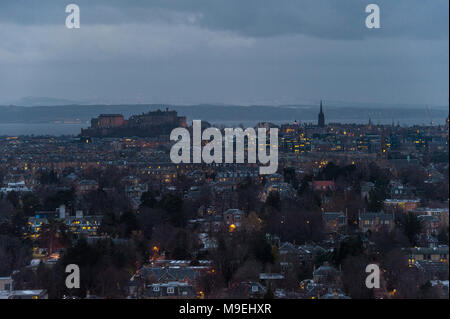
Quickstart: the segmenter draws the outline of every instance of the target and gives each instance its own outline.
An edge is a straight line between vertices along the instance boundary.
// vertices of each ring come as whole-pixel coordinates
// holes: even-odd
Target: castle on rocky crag
[[[91,126],[86,129],[82,129],[80,135],[83,137],[121,137],[130,136],[149,137],[170,134],[171,130],[177,127],[186,127],[186,117],[178,115],[176,111],[170,111],[167,109],[164,111],[159,110],[132,116],[127,120],[120,114],[102,114],[91,120]]]

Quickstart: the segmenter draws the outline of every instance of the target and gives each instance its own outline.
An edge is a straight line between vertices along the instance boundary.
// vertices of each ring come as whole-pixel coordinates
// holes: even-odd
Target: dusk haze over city
[[[449,300],[449,2],[445,0],[281,0],[73,0],[4,0],[0,1],[0,285],[0,304],[17,308],[13,299],[38,299],[23,312],[48,312],[42,299],[52,299],[51,307],[72,303],[83,304],[93,299],[123,300],[110,308],[142,308],[174,318],[280,318],[285,311],[295,314],[306,307],[317,313],[342,312],[362,300],[380,316],[387,301],[395,307],[395,299]],[[322,307],[332,298],[334,307]],[[82,307],[73,310],[83,316]]]

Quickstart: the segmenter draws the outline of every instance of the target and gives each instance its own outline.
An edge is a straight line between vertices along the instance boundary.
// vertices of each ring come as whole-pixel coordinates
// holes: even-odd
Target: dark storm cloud
[[[0,0],[0,104],[27,96],[45,96],[77,100],[113,103],[137,102],[160,103],[188,103],[211,102],[243,104],[285,104],[327,100],[447,105],[448,97],[448,0],[191,0]],[[381,30],[365,29],[365,6],[375,2],[381,6]],[[81,7],[81,29],[70,30],[65,27],[65,5],[75,3]]]
[[[0,21],[21,24],[61,24],[65,17],[61,14],[68,3],[72,2],[81,6],[83,23],[88,24],[149,23],[156,21],[164,21],[170,23],[186,23],[213,30],[232,31],[245,36],[256,37],[270,37],[282,35],[304,34],[317,37],[334,39],[339,38],[358,39],[375,35],[379,37],[388,36],[432,39],[448,37],[448,0],[342,0],[204,0],[77,0],[73,1],[47,0],[36,1],[28,0],[2,0],[0,4]],[[364,9],[370,2],[380,5],[382,16],[382,29],[370,34],[364,27],[365,14]]]

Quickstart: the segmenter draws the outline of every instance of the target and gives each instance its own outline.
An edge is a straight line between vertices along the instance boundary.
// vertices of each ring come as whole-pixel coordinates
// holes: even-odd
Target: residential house
[[[394,215],[392,214],[381,212],[378,213],[374,212],[369,212],[365,213],[359,213],[359,228],[360,232],[366,233],[367,231],[376,232],[380,230],[384,229],[388,231],[392,231],[394,229],[395,225]]]
[[[242,225],[244,217],[244,213],[241,210],[237,209],[229,209],[224,212],[223,216],[225,225],[225,227],[231,231],[235,229],[239,229]]]
[[[14,290],[14,279],[10,276],[6,277],[0,277],[0,299],[48,299],[48,295],[46,290],[41,289],[35,290]]]
[[[185,282],[172,281],[165,283],[155,283],[147,285],[143,293],[143,298],[154,299],[192,299],[198,297],[195,289],[192,285]]]
[[[340,276],[340,271],[335,268],[332,266],[327,262],[326,261],[323,265],[313,271],[313,279],[315,283],[336,283]]]
[[[421,223],[423,227],[423,233],[430,235],[435,236],[439,233],[439,229],[440,223],[438,218],[434,216],[430,215],[422,215],[418,216],[418,218]]]
[[[94,180],[82,180],[78,182],[76,189],[77,189],[77,193],[82,194],[84,194],[93,191],[98,190],[99,186],[98,182]]]
[[[5,187],[0,188],[0,193],[8,194],[10,192],[15,192],[20,193],[29,192],[32,190],[26,186],[25,181],[20,181],[22,182],[11,183],[7,183],[7,186]]]
[[[391,212],[402,211],[400,212],[406,213],[417,208],[420,204],[420,200],[418,199],[387,199],[383,201],[384,208],[385,210]]]
[[[408,262],[410,266],[415,264],[418,261],[429,261],[440,262],[448,265],[448,261],[449,247],[447,246],[441,246],[439,247],[417,247],[406,249],[406,251],[408,254]]]
[[[89,215],[85,216],[81,210],[76,211],[75,216],[71,216],[66,210],[65,205],[62,205],[53,212],[36,212],[35,216],[29,217],[28,220],[28,224],[31,229],[31,238],[38,238],[43,225],[48,224],[51,219],[63,222],[73,234],[80,235],[96,236],[102,221],[102,215]]]
[[[347,226],[347,215],[342,212],[323,212],[322,216],[323,218],[324,225],[326,232],[330,233],[334,233]]]
[[[249,281],[245,281],[238,284],[233,285],[230,289],[229,295],[233,298],[244,299],[259,299],[263,298],[268,289],[265,286],[258,282]]]
[[[316,191],[329,191],[327,190],[334,191],[335,189],[335,185],[334,181],[313,181],[312,184],[313,190]]]
[[[449,226],[449,209],[447,208],[434,208],[424,207],[420,207],[410,211],[418,216],[424,215],[433,216],[439,219],[439,227],[446,228],[450,227]]]

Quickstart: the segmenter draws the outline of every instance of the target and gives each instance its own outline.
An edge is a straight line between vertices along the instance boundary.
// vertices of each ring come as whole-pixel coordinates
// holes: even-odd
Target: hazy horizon
[[[0,106],[0,135],[47,135],[77,135],[81,129],[89,126],[91,119],[101,114],[122,114],[126,118],[134,115],[166,108],[177,111],[180,116],[186,116],[188,122],[197,119],[208,122],[214,125],[235,126],[242,124],[246,127],[254,126],[259,122],[271,122],[277,125],[297,121],[301,123],[316,123],[319,105],[287,106],[265,106],[197,105],[184,106],[180,105],[143,104],[127,105],[88,105],[44,106]],[[413,108],[407,106],[394,108],[369,106],[365,107],[355,106],[333,106],[324,101],[324,110],[326,123],[358,124],[367,124],[370,118],[373,124],[399,124],[403,126],[420,125],[429,125],[432,121],[434,125],[443,125],[448,115],[448,108],[417,106]]]
[[[20,99],[9,101],[5,103],[0,102],[0,107],[14,106],[21,107],[40,107],[77,106],[75,105],[86,106],[101,106],[134,105],[150,105],[173,106],[181,106],[186,107],[190,106],[207,105],[230,107],[255,107],[259,106],[282,107],[305,107],[318,106],[320,102],[332,107],[349,107],[359,106],[363,108],[371,108],[369,107],[383,108],[395,106],[402,108],[413,108],[422,109],[427,107],[441,109],[447,109],[449,104],[445,105],[410,103],[382,103],[363,101],[337,101],[318,99],[319,100],[300,101],[296,103],[280,104],[236,104],[217,101],[213,102],[177,104],[166,102],[155,103],[151,101],[140,102],[138,103],[131,101],[125,101],[121,103],[104,103],[80,99],[81,100],[72,100],[64,98],[44,97],[25,97]]]

